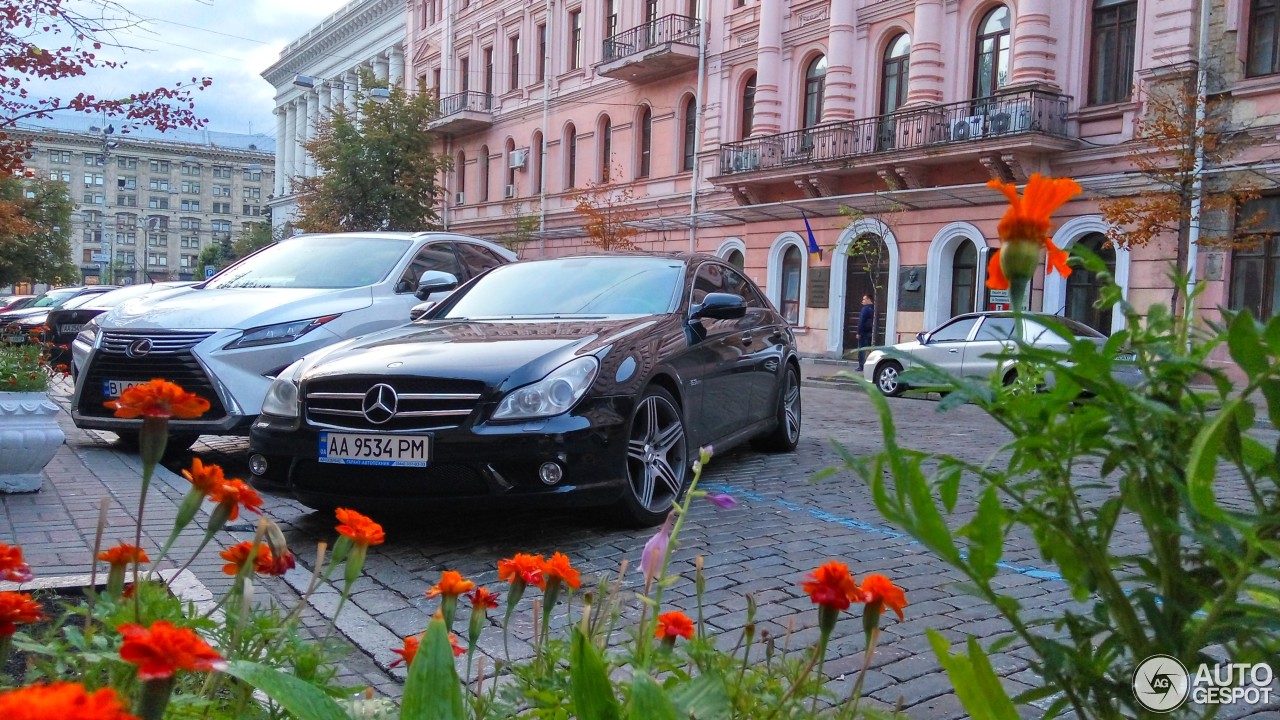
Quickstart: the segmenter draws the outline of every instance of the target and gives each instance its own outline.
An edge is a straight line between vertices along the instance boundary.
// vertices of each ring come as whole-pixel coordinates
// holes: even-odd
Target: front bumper
[[[340,505],[392,511],[422,505],[484,503],[506,500],[527,504],[591,506],[615,502],[627,488],[626,433],[633,402],[629,397],[591,398],[569,413],[549,419],[513,424],[480,423],[426,433],[432,437],[429,464],[426,468],[398,468],[321,463],[318,459],[319,430],[305,425],[295,430],[280,426],[281,419],[263,416],[250,429],[250,452],[267,460],[266,471],[252,476],[253,485],[264,491],[291,496],[314,508]],[[547,462],[556,462],[563,470],[563,478],[551,486],[539,480],[538,467]]]

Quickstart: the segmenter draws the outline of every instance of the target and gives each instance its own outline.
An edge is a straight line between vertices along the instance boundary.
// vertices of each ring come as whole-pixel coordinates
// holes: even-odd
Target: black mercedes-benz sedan
[[[255,485],[264,490],[289,494],[317,510],[341,505],[394,509],[470,501],[614,506],[623,522],[644,525],[659,524],[686,486],[699,446],[713,445],[718,452],[747,439],[761,449],[791,451],[796,447],[801,425],[800,373],[793,331],[750,279],[718,258],[700,254],[614,255],[529,261],[498,267],[461,287],[415,322],[315,351],[279,373],[251,430],[250,465]],[[436,272],[421,281],[447,287],[457,279]]]

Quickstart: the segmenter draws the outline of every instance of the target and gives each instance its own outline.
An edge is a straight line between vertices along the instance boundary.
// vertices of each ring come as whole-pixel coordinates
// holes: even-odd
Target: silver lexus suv
[[[72,343],[73,360],[78,369],[72,408],[73,420],[78,427],[111,430],[127,442],[135,440],[142,421],[116,418],[104,405],[130,387],[157,377],[171,381],[209,400],[212,408],[199,420],[172,420],[170,446],[188,445],[200,434],[246,434],[277,372],[314,349],[410,321],[410,310],[423,300],[438,300],[456,286],[491,268],[516,260],[515,254],[496,244],[456,234],[372,232],[296,236],[272,245],[233,264],[205,282],[154,298],[144,297],[129,301],[90,321]]]

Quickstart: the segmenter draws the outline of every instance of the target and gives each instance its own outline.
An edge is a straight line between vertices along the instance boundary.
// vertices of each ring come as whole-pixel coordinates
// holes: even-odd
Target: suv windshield
[[[437,318],[467,318],[630,314],[653,314],[670,312],[684,268],[683,261],[654,257],[580,257],[504,265],[485,274]]]
[[[235,288],[294,288],[339,289],[372,285],[386,278],[405,254],[412,243],[409,239],[350,236],[300,237],[282,241],[263,250],[234,265],[208,282],[206,287],[210,289]]]
[[[35,300],[28,308],[52,307],[74,296],[80,292],[79,288],[69,288],[58,290],[50,290]]]

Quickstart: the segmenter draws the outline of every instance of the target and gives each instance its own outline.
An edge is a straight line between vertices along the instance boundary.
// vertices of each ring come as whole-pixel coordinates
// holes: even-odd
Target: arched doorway
[[[1100,309],[1096,306],[1101,294],[1101,283],[1097,273],[1092,272],[1081,266],[1073,266],[1071,275],[1066,278],[1066,298],[1063,314],[1067,317],[1085,324],[1108,336],[1112,330],[1112,308]],[[1116,272],[1116,253],[1104,234],[1095,232],[1082,236],[1076,244],[1086,248],[1103,260],[1107,267],[1107,272],[1114,280]]]
[[[845,254],[845,287],[843,311],[843,349],[847,352],[858,348],[858,322],[861,309],[861,301],[864,294],[872,296],[876,311],[873,344],[878,345],[885,343],[888,315],[888,296],[890,273],[890,253],[884,240],[879,234],[865,232],[852,239]]]
[[[957,315],[974,311],[975,305],[978,259],[977,246],[971,242],[961,242],[954,253],[952,260],[952,289],[949,314],[953,317]]]

